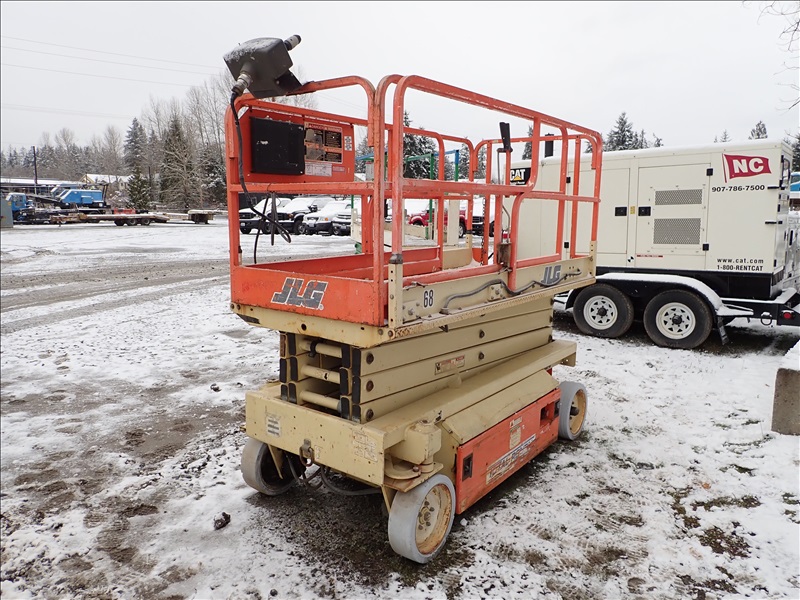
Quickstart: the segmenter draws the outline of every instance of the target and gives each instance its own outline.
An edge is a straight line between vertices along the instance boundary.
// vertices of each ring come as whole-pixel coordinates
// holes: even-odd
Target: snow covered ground
[[[2,323],[0,419],[2,596],[6,598],[196,598],[200,599],[291,598],[567,598],[800,598],[800,506],[798,438],[770,432],[775,373],[785,356],[800,340],[800,330],[734,321],[726,347],[713,337],[698,351],[669,350],[652,346],[639,325],[623,340],[602,340],[580,336],[566,313],[556,314],[556,337],[578,341],[578,362],[575,368],[557,367],[556,377],[584,382],[590,393],[590,424],[579,442],[555,445],[456,520],[446,549],[431,565],[419,566],[396,556],[389,547],[379,497],[347,497],[297,488],[278,498],[262,498],[243,483],[237,466],[243,443],[244,392],[278,375],[277,334],[245,324],[228,310],[227,225],[222,218],[204,226],[174,224],[119,228],[112,225],[29,226],[2,231]],[[350,239],[313,236],[258,247],[260,256],[315,255],[328,249],[350,252]],[[216,531],[213,519],[225,511],[231,523]],[[244,236],[244,256],[252,255],[253,236]]]

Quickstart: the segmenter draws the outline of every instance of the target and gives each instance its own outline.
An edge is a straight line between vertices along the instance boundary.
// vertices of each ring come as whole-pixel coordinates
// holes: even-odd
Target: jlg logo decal
[[[735,178],[742,177],[750,177],[765,174],[770,174],[769,161],[767,157],[753,156],[733,155],[723,154],[725,162],[725,181]]]
[[[303,290],[304,279],[290,278],[290,277],[285,280],[282,291],[274,293],[272,300],[273,303],[304,307],[319,310],[323,308],[322,303],[323,297],[328,283],[313,280],[308,282]]]

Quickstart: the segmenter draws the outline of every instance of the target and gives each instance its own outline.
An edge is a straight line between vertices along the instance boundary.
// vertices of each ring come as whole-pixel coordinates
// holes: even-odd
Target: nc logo
[[[769,159],[765,157],[755,156],[733,155],[723,154],[725,165],[726,180],[741,177],[748,177],[771,173],[769,166]]]
[[[554,265],[545,267],[544,276],[541,284],[545,286],[549,286],[554,285],[561,280],[561,265]]]
[[[280,292],[275,292],[272,298],[272,302],[278,304],[283,304],[291,306],[300,306],[317,310],[323,309],[322,302],[327,286],[327,282],[323,282],[312,280],[305,285],[305,289],[303,288],[304,280],[296,278],[285,278],[284,286]]]

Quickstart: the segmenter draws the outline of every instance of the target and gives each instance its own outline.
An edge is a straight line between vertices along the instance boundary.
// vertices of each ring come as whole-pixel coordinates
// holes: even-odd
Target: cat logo
[[[319,310],[323,309],[322,301],[327,286],[327,282],[311,280],[305,286],[303,290],[304,279],[286,277],[283,288],[280,292],[273,293],[272,303],[283,304],[291,306],[296,306]]]
[[[526,168],[512,168],[510,174],[510,183],[517,185],[523,185],[527,183],[530,177],[530,167]]]

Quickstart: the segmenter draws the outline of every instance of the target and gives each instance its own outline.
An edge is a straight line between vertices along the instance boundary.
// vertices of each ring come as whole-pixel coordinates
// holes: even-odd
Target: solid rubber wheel
[[[566,381],[560,383],[560,398],[558,403],[559,411],[559,422],[558,435],[561,439],[573,441],[579,437],[585,425],[588,408],[588,397],[586,389],[581,383]]]
[[[672,290],[663,292],[657,295],[647,304],[644,314],[644,324],[646,332],[653,342],[659,346],[680,349],[692,349],[702,344],[708,337],[712,328],[712,316],[711,311],[707,305],[700,297],[693,293],[685,290]]]
[[[604,284],[594,284],[580,291],[573,306],[573,318],[580,331],[586,334],[604,338],[615,338],[625,334],[631,327],[634,317],[634,311],[632,303],[628,296],[612,286]]]
[[[431,561],[442,549],[450,532],[455,514],[455,491],[451,480],[442,474],[437,474],[408,492],[398,492],[393,500],[389,514],[388,535],[391,547],[397,554],[421,564]]]
[[[292,474],[289,461],[294,460],[295,469],[299,474],[302,467],[297,457],[283,453],[282,479],[279,474],[267,444],[253,438],[249,438],[243,450],[241,461],[241,470],[244,481],[251,487],[266,495],[275,496],[283,493],[290,489],[296,482]]]

